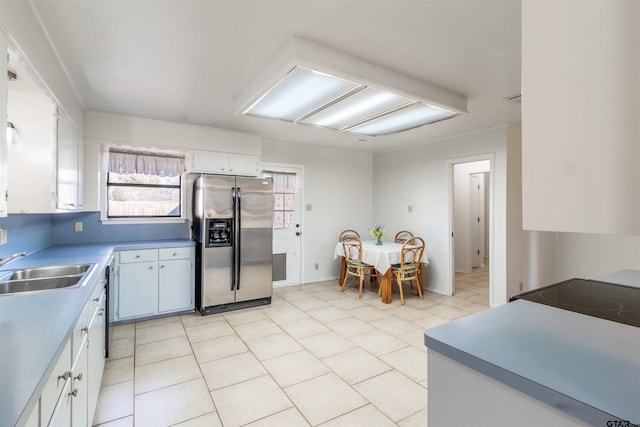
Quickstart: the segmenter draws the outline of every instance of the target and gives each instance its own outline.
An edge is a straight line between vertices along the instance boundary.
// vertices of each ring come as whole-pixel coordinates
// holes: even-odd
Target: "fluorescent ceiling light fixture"
[[[239,106],[238,112],[245,115],[274,119],[369,136],[380,136],[400,132],[453,117],[466,112],[466,98],[429,84],[357,59],[345,54],[295,37],[281,52],[277,54],[265,68],[244,90],[246,101]]]

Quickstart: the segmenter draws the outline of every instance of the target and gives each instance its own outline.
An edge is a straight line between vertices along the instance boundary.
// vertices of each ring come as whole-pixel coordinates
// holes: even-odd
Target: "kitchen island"
[[[560,426],[618,426],[640,424],[640,328],[523,300],[516,300],[505,305],[426,330],[423,338],[429,350],[428,412],[430,425],[504,425],[533,426],[547,425]],[[602,277],[612,282],[617,275]],[[623,284],[633,284],[631,278]]]
[[[55,362],[63,351],[95,287],[102,286],[105,269],[114,251],[122,249],[134,249],[150,247],[192,246],[193,242],[186,240],[165,241],[53,246],[37,251],[3,266],[0,270],[4,271],[53,265],[96,264],[84,286],[65,289],[0,295],[0,386],[0,426],[22,426],[26,424],[54,367]]]

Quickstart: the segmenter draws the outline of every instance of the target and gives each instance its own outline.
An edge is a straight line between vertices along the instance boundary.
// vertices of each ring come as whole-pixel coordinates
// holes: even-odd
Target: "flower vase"
[[[376,238],[374,244],[379,246],[382,245],[382,242],[380,238]]]

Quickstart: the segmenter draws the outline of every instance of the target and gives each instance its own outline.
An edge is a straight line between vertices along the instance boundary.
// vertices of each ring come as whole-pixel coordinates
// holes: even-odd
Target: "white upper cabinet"
[[[631,0],[574,0],[552,1],[524,0],[522,6],[522,93],[523,225],[525,229],[575,232],[640,234],[640,166],[640,25],[640,2]]]
[[[191,154],[191,162],[189,172],[252,176],[257,176],[259,171],[259,160],[258,156],[246,155],[239,155],[226,153],[207,151],[193,151]]]
[[[58,115],[57,140],[57,209],[64,210],[79,210],[83,208],[82,197],[82,188],[81,184],[82,180],[83,148],[83,142],[82,137],[65,114],[60,109]]]

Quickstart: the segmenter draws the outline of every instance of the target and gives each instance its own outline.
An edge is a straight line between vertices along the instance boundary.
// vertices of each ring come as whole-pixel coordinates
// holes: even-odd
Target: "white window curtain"
[[[161,176],[181,176],[184,172],[184,157],[173,155],[168,155],[153,153],[148,153],[111,149],[109,152],[109,165],[108,172],[123,174],[139,174]]]

